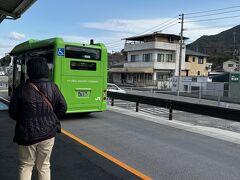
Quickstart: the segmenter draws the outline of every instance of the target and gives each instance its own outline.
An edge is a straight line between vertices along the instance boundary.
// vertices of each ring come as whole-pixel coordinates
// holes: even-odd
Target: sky
[[[90,0],[86,1],[74,0],[67,0],[63,1],[55,0],[37,0],[37,2],[26,11],[19,20],[4,20],[0,25],[0,58],[10,51],[16,45],[29,39],[45,39],[55,37],[62,37],[65,41],[85,43],[89,43],[90,38],[97,42],[101,42],[106,44],[109,52],[113,52],[120,51],[124,46],[124,42],[123,38],[150,33],[157,31],[179,35],[180,31],[179,14],[184,14],[184,30],[183,35],[190,39],[185,43],[190,43],[204,35],[214,35],[240,24],[240,4],[239,0],[203,0],[199,1],[193,0],[106,0]],[[195,12],[210,11],[203,13],[197,13]],[[198,21],[207,19],[207,21]],[[216,11],[211,10],[223,9]]]

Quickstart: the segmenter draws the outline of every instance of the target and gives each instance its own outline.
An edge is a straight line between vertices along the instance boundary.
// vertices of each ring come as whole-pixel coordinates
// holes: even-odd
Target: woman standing
[[[46,60],[40,57],[34,57],[27,62],[27,73],[29,77],[25,84],[20,84],[16,89],[11,99],[9,107],[9,116],[16,121],[14,140],[19,146],[19,158],[20,162],[19,171],[19,180],[31,180],[33,166],[36,165],[39,180],[50,180],[50,158],[56,134],[61,132],[61,126],[58,117],[65,114],[67,107],[65,99],[56,85],[48,80],[49,70]]]

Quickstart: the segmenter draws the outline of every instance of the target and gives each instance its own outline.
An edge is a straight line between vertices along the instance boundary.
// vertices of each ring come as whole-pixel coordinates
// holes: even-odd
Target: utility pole
[[[236,32],[233,32],[233,36],[234,46],[234,50],[235,52],[235,48],[236,38]]]
[[[233,41],[234,45],[233,54],[233,61],[236,62],[237,62],[237,70],[240,71],[240,57],[237,49],[236,48],[236,32],[233,32]]]
[[[233,32],[233,46],[234,44],[233,53],[233,59],[235,62],[236,50],[236,45],[235,47],[236,40],[235,35],[236,37],[236,32]]]
[[[178,19],[181,19],[181,30],[180,37],[181,35],[180,45],[179,60],[178,75],[178,80],[177,93],[178,97],[179,95],[181,80],[181,67],[182,57],[183,41],[183,28],[184,18],[184,14],[183,13],[180,15],[178,15],[182,17]]]

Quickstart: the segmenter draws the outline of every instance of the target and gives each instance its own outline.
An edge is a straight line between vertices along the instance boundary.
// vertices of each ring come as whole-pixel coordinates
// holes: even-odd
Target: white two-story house
[[[127,52],[127,62],[125,63],[123,68],[114,68],[109,70],[113,78],[116,83],[125,83],[137,85],[157,85],[156,82],[166,81],[170,81],[173,76],[178,76],[179,63],[180,43],[180,36],[172,34],[152,33],[153,34],[148,34],[126,38],[125,39],[125,44],[124,51]],[[185,67],[185,52],[186,50],[183,42],[182,56],[181,67],[182,71]],[[188,38],[184,37],[184,41]]]

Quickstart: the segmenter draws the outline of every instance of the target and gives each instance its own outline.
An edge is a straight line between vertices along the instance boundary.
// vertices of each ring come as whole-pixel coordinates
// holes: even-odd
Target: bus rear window
[[[96,63],[88,62],[83,62],[71,61],[70,66],[72,67],[69,67],[73,70],[85,70],[92,71],[96,71]]]
[[[82,59],[93,60],[100,60],[101,58],[101,53],[100,49],[89,48],[74,46],[66,46],[65,49],[65,57],[68,58]]]

